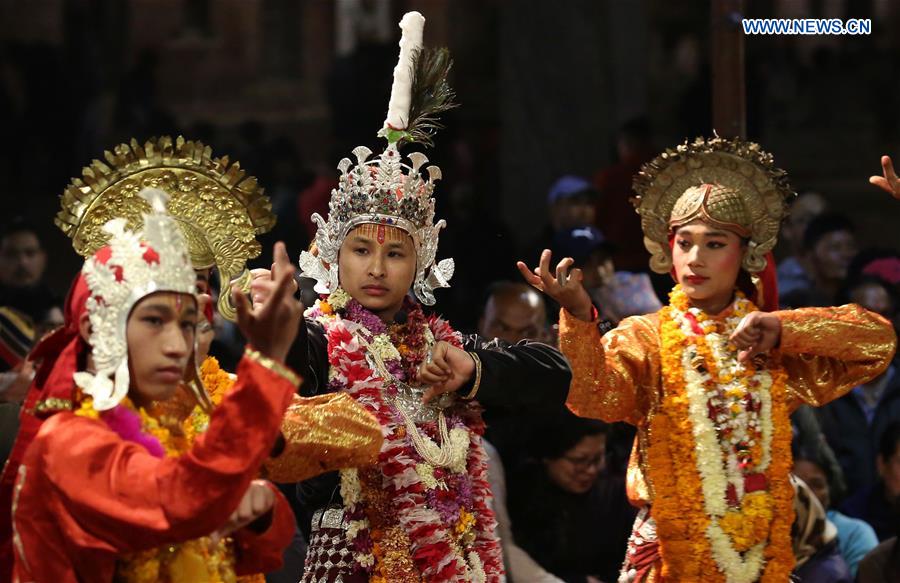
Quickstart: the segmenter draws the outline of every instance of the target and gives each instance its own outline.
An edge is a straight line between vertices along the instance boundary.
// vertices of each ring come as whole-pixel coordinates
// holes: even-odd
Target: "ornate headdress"
[[[398,146],[405,141],[431,145],[431,135],[441,127],[436,115],[455,106],[452,102],[453,95],[446,80],[452,62],[446,49],[429,50],[421,48],[424,19],[418,12],[409,12],[400,21],[402,32],[399,61],[394,71],[394,80],[387,119],[379,135],[388,139],[388,146],[378,157],[370,160],[371,150],[363,146],[353,149],[356,164],[346,157],[337,165],[341,172],[338,187],[332,191],[327,222],[317,213],[311,217],[318,227],[315,239],[318,255],[302,252],[298,263],[302,273],[317,280],[316,292],[327,293],[338,288],[338,253],[347,234],[360,224],[373,223],[401,228],[411,236],[417,252],[417,267],[413,289],[417,298],[426,305],[435,304],[433,289],[448,286],[454,270],[453,259],[445,259],[435,264],[439,233],[446,224],[444,220],[434,221],[434,200],[432,196],[436,181],[442,177],[437,166],[425,167],[426,179],[421,172],[428,158],[418,151],[408,155],[409,164],[403,163]]]
[[[644,166],[634,180],[634,189],[639,195],[634,202],[641,219],[645,245],[651,254],[650,267],[658,273],[668,273],[673,266],[669,238],[674,229],[698,219],[717,227],[731,231],[749,240],[742,266],[750,273],[761,272],[766,266],[766,256],[775,246],[781,221],[786,212],[786,199],[795,195],[788,183],[786,172],[774,166],[772,156],[762,150],[758,144],[737,139],[724,139],[717,136],[710,139],[699,138],[668,150]]]
[[[142,147],[135,139],[105,152],[105,162],[97,160],[83,169],[81,178],[74,178],[62,195],[62,208],[54,221],[72,240],[76,251],[87,258],[105,244],[110,235],[102,229],[110,219],[123,218],[130,229],[140,229],[149,204],[136,195],[145,187],[158,188],[169,194],[168,212],[178,223],[186,240],[194,267],[202,270],[216,265],[224,288],[231,280],[246,288],[251,278],[245,262],[259,255],[261,248],[255,237],[270,230],[276,224],[270,202],[255,178],[246,174],[237,162],[231,163],[227,157],[213,158],[211,148],[200,142],[165,136],[147,141]],[[220,313],[233,321],[235,313],[228,293],[221,293],[218,305]]]
[[[106,410],[116,406],[127,394],[130,382],[126,333],[128,316],[136,303],[151,293],[163,291],[191,294],[195,292],[196,277],[189,258],[186,244],[177,223],[166,211],[167,193],[157,189],[144,189],[139,195],[151,205],[151,212],[143,217],[143,232],[126,231],[126,218],[110,220],[104,228],[109,235],[109,243],[84,262],[82,272],[91,294],[86,303],[91,325],[90,342],[96,373],[75,372],[75,382],[85,393],[93,398],[95,410]]]

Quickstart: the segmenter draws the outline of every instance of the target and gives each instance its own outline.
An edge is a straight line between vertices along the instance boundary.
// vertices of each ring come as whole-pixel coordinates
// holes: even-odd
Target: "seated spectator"
[[[779,262],[777,268],[777,279],[779,292],[783,295],[790,294],[798,289],[807,289],[812,286],[811,268],[809,264],[809,258],[805,252],[803,240],[805,231],[812,219],[824,212],[827,204],[824,198],[819,193],[807,191],[798,195],[791,204],[790,211],[782,225],[779,239],[781,243],[788,246],[790,254]]]
[[[508,505],[513,535],[518,546],[543,569],[562,581],[583,583],[594,580],[616,581],[636,511],[627,502],[623,476],[610,475],[606,470],[606,445],[607,425],[599,421],[582,419],[564,410],[545,419],[529,445],[530,458],[518,469],[510,471],[508,479]],[[514,580],[520,580],[513,569],[511,575]]]
[[[478,334],[487,339],[497,339],[514,344],[524,340],[550,342],[552,338],[547,318],[547,310],[543,295],[530,286],[522,282],[498,281],[490,285],[478,324]],[[531,420],[540,418],[545,410],[523,399],[486,409],[483,414],[487,427],[485,436],[499,452],[505,464],[515,466],[520,460],[522,453],[521,443],[527,442],[529,429],[533,424]]]
[[[895,497],[893,501],[893,521],[896,535],[882,542],[860,562],[857,583],[894,583],[900,580],[900,541],[900,502],[900,498]]]
[[[894,583],[900,580],[900,545],[897,535],[881,543],[870,553],[866,556],[860,564],[856,583]],[[896,519],[900,523],[900,516]]]
[[[523,340],[549,341],[551,337],[547,321],[547,313],[544,297],[531,286],[521,282],[499,281],[490,286],[478,326],[479,334],[486,338],[497,338],[513,344]]]
[[[60,300],[43,281],[47,257],[40,240],[37,230],[20,218],[16,218],[4,226],[0,234],[0,306],[12,307],[28,316],[34,323],[43,320],[50,306],[61,305]]]
[[[881,542],[896,534],[897,518],[893,511],[896,499],[900,496],[900,422],[893,422],[885,430],[880,440],[876,464],[879,481],[872,486],[864,489],[844,502],[840,510],[847,515],[864,520],[873,527]]]
[[[807,484],[825,510],[827,518],[837,528],[838,548],[849,569],[851,575],[856,577],[859,561],[878,545],[878,540],[873,528],[863,521],[846,516],[831,507],[831,477],[828,471],[828,465],[822,461],[820,452],[799,451],[794,456],[794,464],[793,473]]]
[[[793,551],[796,558],[796,564],[791,580],[800,583],[854,583],[847,565],[838,550],[837,529],[826,517],[824,509],[810,489],[803,481],[791,476],[795,491],[794,502],[795,519],[791,531]]]
[[[598,196],[597,192],[587,180],[579,176],[565,175],[556,180],[550,188],[547,197],[547,214],[550,220],[538,237],[526,250],[526,257],[538,257],[543,250],[552,248],[556,234],[581,225],[589,225],[594,223],[596,215],[595,203]]]
[[[811,221],[804,235],[804,251],[810,271],[810,285],[780,292],[781,304],[792,308],[810,306],[830,306],[836,304],[838,292],[845,282],[850,264],[858,251],[852,222],[844,215],[833,213],[824,213]]]
[[[900,420],[900,369],[896,359],[880,376],[865,384],[857,387],[842,397],[822,407],[818,412],[823,431],[829,444],[837,457],[847,481],[848,492],[852,495],[875,484],[877,480],[876,463],[878,444],[887,427],[893,422]],[[838,303],[856,303],[891,320],[895,320],[900,300],[892,285],[873,275],[861,275],[846,286],[838,295]]]
[[[584,286],[590,295],[602,319],[607,320],[615,325],[625,317],[657,312],[662,306],[654,291],[649,276],[644,273],[633,273],[615,270],[613,259],[614,246],[594,226],[580,226],[561,231],[556,234],[553,247],[554,256],[574,258],[574,267],[582,269]]]
[[[852,262],[848,272],[848,281],[853,282],[863,276],[874,276],[890,285],[890,294],[894,299],[895,312],[894,317],[898,316],[896,307],[900,305],[900,253],[892,249],[886,248],[871,247],[859,252]],[[895,328],[900,328],[896,319],[894,322]]]

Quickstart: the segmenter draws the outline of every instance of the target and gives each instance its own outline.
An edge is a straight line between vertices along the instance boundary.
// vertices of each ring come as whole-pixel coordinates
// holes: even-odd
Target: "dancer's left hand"
[[[891,158],[888,156],[882,156],[881,163],[883,170],[883,176],[870,176],[869,182],[890,194],[896,199],[900,200],[900,180],[894,170]]]
[[[749,314],[742,319],[737,328],[730,338],[739,350],[738,359],[742,362],[759,354],[763,354],[776,347],[780,343],[781,327],[781,322],[773,313],[757,311]]]
[[[276,499],[273,488],[267,481],[258,479],[252,481],[239,504],[229,517],[228,522],[210,536],[210,542],[213,547],[223,538],[263,517],[271,511],[275,503]]]
[[[417,377],[418,381],[430,385],[422,400],[426,403],[443,394],[456,391],[472,378],[475,370],[474,360],[468,353],[444,341],[439,341],[433,347],[430,360],[426,360],[419,368]]]

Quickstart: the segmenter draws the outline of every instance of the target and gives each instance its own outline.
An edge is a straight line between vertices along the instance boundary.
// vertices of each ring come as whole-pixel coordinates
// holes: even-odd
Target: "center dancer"
[[[409,153],[407,166],[397,149],[402,142],[428,142],[436,120],[432,115],[447,108],[451,94],[445,80],[450,63],[446,50],[421,50],[423,17],[411,12],[402,19],[403,37],[388,117],[381,134],[389,140],[386,149],[372,160],[370,149],[361,146],[352,151],[357,161],[341,160],[339,187],[333,191],[327,220],[314,214],[318,228],[314,248],[299,257],[303,275],[316,279],[320,298],[306,314],[306,324],[294,347],[305,382],[301,390],[305,395],[344,391],[377,417],[386,437],[376,464],[334,473],[300,484],[299,497],[312,531],[303,582],[498,582],[504,573],[486,475],[487,460],[481,438],[483,424],[476,401],[561,400],[571,376],[557,350],[539,343],[522,343],[512,347],[460,336],[442,319],[425,314],[422,305],[434,305],[434,288],[446,287],[454,269],[452,260],[435,261],[442,220],[434,221],[433,191],[441,170],[433,166],[423,169],[427,160],[422,153]],[[259,271],[252,294],[261,300],[273,284]]]

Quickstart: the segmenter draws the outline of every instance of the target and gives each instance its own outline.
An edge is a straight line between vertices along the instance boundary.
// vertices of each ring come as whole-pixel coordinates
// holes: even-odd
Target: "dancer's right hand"
[[[541,255],[539,265],[533,271],[522,261],[517,262],[517,266],[526,281],[532,286],[548,295],[574,316],[584,321],[591,321],[593,313],[591,298],[582,284],[583,274],[581,269],[570,269],[574,263],[573,258],[567,257],[558,263],[554,274],[550,271],[551,250],[545,249]]]
[[[281,242],[277,242],[273,251],[273,263],[271,269],[257,268],[251,270],[251,284],[250,291],[251,301],[255,304],[263,303],[272,293],[276,284],[274,275],[280,266],[285,266],[291,264],[285,245]],[[292,284],[292,293],[297,291],[298,286],[295,280]]]
[[[284,362],[289,350],[297,335],[302,318],[303,306],[293,295],[295,269],[287,258],[283,243],[278,242],[275,249],[276,262],[272,271],[272,292],[260,303],[252,304],[236,285],[232,291],[232,298],[237,311],[237,324],[249,343],[263,354],[278,361]]]

